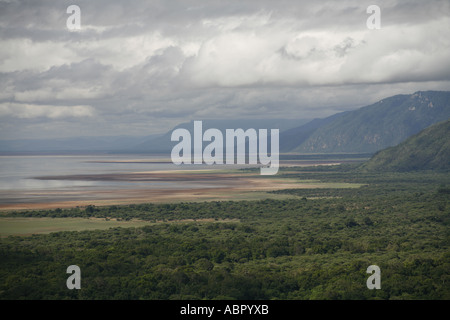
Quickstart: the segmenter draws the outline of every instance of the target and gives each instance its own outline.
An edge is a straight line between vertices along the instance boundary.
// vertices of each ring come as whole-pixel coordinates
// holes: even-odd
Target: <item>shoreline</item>
[[[49,180],[99,182],[111,182],[111,185],[102,185],[91,187],[79,187],[19,190],[8,190],[0,191],[0,195],[3,200],[0,204],[0,211],[49,209],[79,207],[90,205],[102,206],[147,203],[208,201],[244,200],[249,199],[273,198],[277,196],[266,192],[275,190],[299,188],[322,188],[330,185],[316,181],[301,181],[297,178],[282,178],[275,176],[260,176],[259,171],[251,172],[241,172],[232,169],[228,170],[220,168],[203,168],[201,169],[178,170],[144,171],[125,173],[111,173],[63,175],[34,177],[38,180]],[[326,161],[315,165],[336,165],[335,161]],[[344,185],[338,187],[352,187],[352,184]],[[160,184],[167,181],[166,185]]]

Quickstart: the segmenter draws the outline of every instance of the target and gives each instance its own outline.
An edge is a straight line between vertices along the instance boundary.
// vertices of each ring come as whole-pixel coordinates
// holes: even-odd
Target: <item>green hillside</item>
[[[374,104],[346,113],[330,122],[318,128],[305,140],[299,138],[297,146],[290,151],[304,153],[334,153],[338,152],[359,153],[366,153],[375,152],[396,145],[427,127],[450,117],[450,92],[427,91],[406,95],[398,95],[384,99]]]
[[[411,137],[397,146],[388,148],[377,153],[367,162],[362,165],[362,169],[370,171],[380,171],[384,170],[391,171],[404,171],[425,170],[429,169],[438,170],[450,170],[450,119],[432,126]]]

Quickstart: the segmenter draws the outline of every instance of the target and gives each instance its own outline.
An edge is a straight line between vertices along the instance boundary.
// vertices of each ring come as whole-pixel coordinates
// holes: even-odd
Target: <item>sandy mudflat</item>
[[[0,190],[0,210],[63,208],[90,205],[100,206],[105,205],[159,202],[200,201],[215,200],[236,200],[275,197],[275,195],[264,193],[268,191],[292,188],[319,188],[328,186],[318,181],[301,181],[293,179],[279,178],[275,176],[261,176],[258,171],[253,173],[219,170],[203,170],[169,171],[159,171],[124,173],[100,174],[86,174],[33,177],[39,180],[101,182],[101,186],[74,187],[58,189],[10,190]],[[331,160],[328,165],[336,164]],[[341,187],[352,187],[350,186],[337,186]]]
[[[85,174],[73,175],[51,176],[45,176],[35,177],[35,179],[42,180],[68,180],[91,181],[156,181],[164,182],[169,181],[202,181],[206,182],[220,179],[220,181],[227,181],[239,179],[242,175],[207,173],[196,173],[193,169],[192,172],[184,172],[180,173],[177,171],[171,171],[159,172],[161,171],[150,172],[128,173],[124,174],[120,173],[116,174]]]
[[[294,184],[288,179],[263,178],[257,174],[216,173],[206,171],[192,172],[180,172],[176,171],[168,172],[158,172],[117,174],[92,174],[38,177],[38,179],[49,180],[106,181],[142,182],[147,181],[172,182],[171,188],[149,188],[145,185],[132,188],[121,189],[104,187],[91,189],[87,188],[83,190],[54,190],[2,191],[2,199],[10,199],[5,203],[0,203],[0,210],[61,208],[90,205],[104,205],[159,202],[216,200],[229,200],[240,197],[247,192],[264,191],[301,187],[299,184]],[[181,183],[189,183],[189,187],[184,187]],[[181,182],[178,188],[176,182]]]

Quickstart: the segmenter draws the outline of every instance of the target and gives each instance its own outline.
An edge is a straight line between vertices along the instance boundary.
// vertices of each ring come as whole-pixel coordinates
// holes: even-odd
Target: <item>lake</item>
[[[92,204],[100,205],[134,203],[156,201],[183,201],[237,199],[245,194],[251,197],[258,191],[294,187],[294,185],[284,185],[284,181],[259,176],[259,171],[248,173],[231,170],[258,166],[260,165],[175,165],[167,155],[117,154],[57,154],[49,155],[35,154],[33,155],[0,155],[0,209],[24,209],[64,207]],[[340,162],[332,159],[311,159],[302,155],[299,159],[287,159],[279,164],[289,166],[327,164],[336,164]],[[226,168],[226,172],[220,170]]]
[[[39,191],[60,191],[60,192],[101,189],[146,188],[192,188],[200,186],[172,181],[150,181],[100,180],[72,179],[51,179],[52,176],[83,175],[128,174],[138,172],[201,169],[212,167],[206,165],[176,166],[167,157],[150,155],[110,154],[102,154],[98,155],[6,155],[0,156],[0,204],[37,200],[39,196]],[[25,194],[29,194],[29,199],[24,198]],[[47,177],[41,180],[40,177]]]

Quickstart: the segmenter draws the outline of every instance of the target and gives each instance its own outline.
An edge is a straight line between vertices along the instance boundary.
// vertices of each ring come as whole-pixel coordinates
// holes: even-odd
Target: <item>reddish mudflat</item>
[[[158,182],[171,182],[171,188],[150,187],[146,184],[125,188],[110,188],[106,187],[81,190],[76,189],[11,191],[11,197],[14,201],[0,204],[0,210],[21,209],[36,209],[61,208],[90,205],[104,205],[158,202],[222,200],[230,200],[255,199],[264,194],[268,198],[267,191],[291,188],[308,188],[321,187],[321,182],[300,183],[296,180],[261,176],[257,173],[218,173],[203,171],[192,171],[186,172],[172,171],[162,172],[147,172],[120,174],[91,174],[42,177],[38,179],[66,180],[99,181]],[[9,191],[2,191],[4,199]],[[179,188],[172,183],[180,183]],[[189,188],[183,187],[188,182]],[[280,195],[271,195],[276,198]]]

